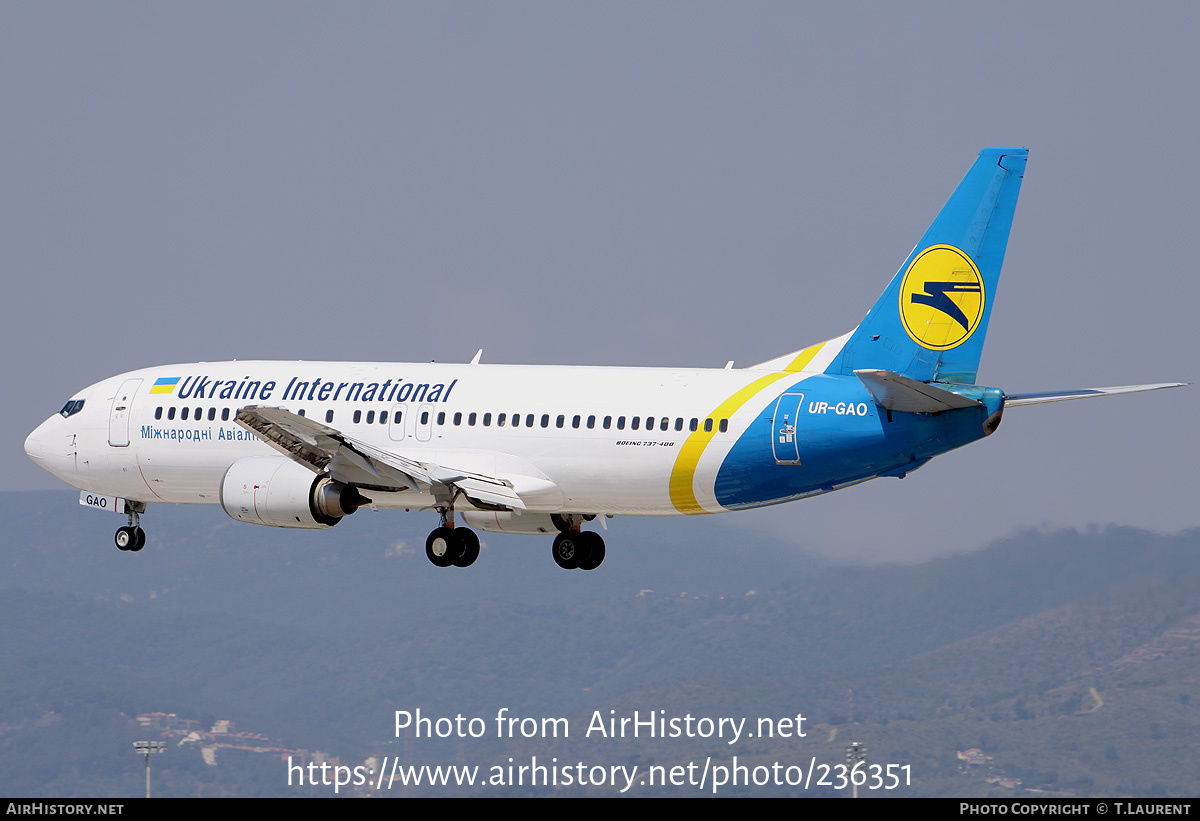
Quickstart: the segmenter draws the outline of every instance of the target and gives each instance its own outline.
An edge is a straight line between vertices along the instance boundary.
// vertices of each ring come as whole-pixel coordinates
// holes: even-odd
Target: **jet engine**
[[[291,459],[280,456],[249,457],[235,462],[224,475],[220,490],[220,502],[227,514],[239,521],[268,526],[292,528],[321,529],[331,527],[369,501],[353,486],[334,481],[326,475],[314,473]]]

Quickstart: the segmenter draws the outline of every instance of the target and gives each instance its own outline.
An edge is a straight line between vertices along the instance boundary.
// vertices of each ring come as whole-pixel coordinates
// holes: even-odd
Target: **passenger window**
[[[393,424],[400,425],[402,421],[402,411],[395,411],[394,413]]]
[[[304,417],[306,416],[306,412],[304,409],[299,409],[298,413],[299,416]]]
[[[207,417],[208,421],[215,421],[216,411],[216,407],[209,407]]]
[[[160,405],[156,409],[154,418],[157,420],[162,420],[163,409]],[[66,414],[64,408],[64,416],[69,415]]]
[[[525,427],[534,427],[534,414],[527,414],[525,420]]]
[[[719,432],[724,433],[728,431],[728,418],[722,418],[719,423]]]
[[[366,424],[373,424],[375,420],[375,410],[369,410],[366,415]]]
[[[546,429],[549,425],[549,414],[543,414],[541,418],[541,427]]]
[[[455,412],[453,419],[453,425],[457,426],[461,425],[462,421],[462,412]]]
[[[698,418],[691,418],[689,424],[689,431],[693,432],[697,431],[698,427]]]
[[[174,420],[176,413],[176,408],[171,406],[168,410],[168,420]]]
[[[563,428],[565,421],[565,416],[561,414],[557,416],[556,423],[556,428]]]
[[[626,420],[624,416],[619,416],[617,420],[617,430],[624,430]]]
[[[327,424],[333,422],[334,415],[334,411],[331,409],[326,411],[325,420]]]
[[[477,416],[476,412],[471,412],[468,417],[468,425],[473,426],[476,424]]]
[[[611,428],[612,416],[605,416],[603,422],[603,429],[607,430]]]
[[[660,431],[667,431],[669,427],[669,423],[670,421],[668,417],[662,417],[660,424]]]
[[[711,432],[713,429],[713,420],[710,418],[706,418],[704,424],[704,432]]]
[[[500,413],[497,417],[497,425],[501,427],[505,426],[506,418],[506,413]]]
[[[513,414],[512,423],[513,427],[520,427],[521,423],[521,418],[520,414]]]
[[[482,422],[484,426],[491,426],[492,415],[490,412],[484,414]]]
[[[189,408],[183,407],[181,413],[181,420],[186,421],[189,417]]]
[[[230,410],[229,408],[223,408],[222,411],[222,421],[229,421]]]
[[[594,429],[595,425],[596,419],[595,415],[589,415],[587,422],[587,427],[590,431],[590,429]]]
[[[362,414],[361,410],[355,410],[353,416],[353,422],[358,425],[361,421]]]
[[[683,418],[681,417],[676,419],[674,427],[675,431],[682,431],[684,422]]]

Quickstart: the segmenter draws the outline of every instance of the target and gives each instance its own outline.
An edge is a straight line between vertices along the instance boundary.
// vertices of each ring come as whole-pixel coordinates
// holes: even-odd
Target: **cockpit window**
[[[59,413],[65,418],[69,417],[79,412],[83,408],[85,400],[81,399],[72,399],[65,404]]]

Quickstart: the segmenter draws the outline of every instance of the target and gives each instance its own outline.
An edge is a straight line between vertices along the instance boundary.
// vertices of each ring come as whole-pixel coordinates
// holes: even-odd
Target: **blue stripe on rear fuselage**
[[[895,474],[907,467],[914,470],[930,458],[986,436],[983,424],[991,412],[984,406],[933,414],[893,413],[890,423],[858,378],[817,374],[776,392],[724,458],[714,485],[717,502],[726,509],[743,509],[789,501],[885,474]],[[804,393],[795,425],[800,464],[778,464],[772,445],[778,434],[774,417],[779,397],[787,394]],[[860,410],[865,403],[866,414],[846,412],[851,406]]]

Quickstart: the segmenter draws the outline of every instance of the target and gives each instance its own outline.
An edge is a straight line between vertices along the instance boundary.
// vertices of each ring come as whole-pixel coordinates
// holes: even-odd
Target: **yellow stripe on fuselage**
[[[761,390],[774,383],[791,375],[785,371],[764,376],[744,387],[722,403],[709,415],[714,421],[712,431],[705,431],[702,424],[687,437],[672,470],[669,489],[672,503],[679,512],[686,514],[699,514],[708,512],[703,509],[696,497],[694,487],[695,475],[699,461],[709,443],[718,432],[718,419],[729,418]],[[805,351],[796,360],[803,358]]]
[[[702,427],[689,435],[682,447],[671,474],[670,483],[670,498],[676,509],[684,514],[698,514],[706,512],[696,498],[694,487],[695,475],[699,461],[716,432],[716,421],[713,431],[705,432]],[[729,418],[760,390],[785,377],[803,370],[827,344],[823,342],[802,350],[782,372],[763,377],[741,389],[715,409],[709,416],[715,420]]]
[[[805,349],[799,353],[785,369],[786,372],[791,373],[802,371],[822,349],[826,343],[823,342]]]

